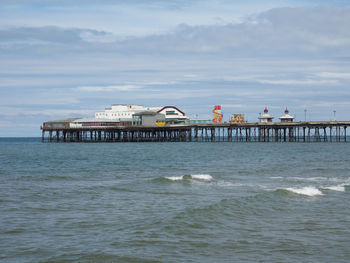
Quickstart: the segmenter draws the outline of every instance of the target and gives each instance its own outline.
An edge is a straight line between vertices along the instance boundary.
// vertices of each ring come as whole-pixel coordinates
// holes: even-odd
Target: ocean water
[[[188,143],[172,142],[154,143],[41,143],[39,139],[4,139],[0,140],[0,262],[350,262],[350,144],[344,143]]]

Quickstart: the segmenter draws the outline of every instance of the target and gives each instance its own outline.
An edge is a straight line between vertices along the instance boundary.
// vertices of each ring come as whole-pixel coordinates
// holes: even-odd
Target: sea
[[[350,143],[299,143],[215,142],[75,143],[42,143],[39,138],[0,138],[0,262],[214,262],[350,262]]]

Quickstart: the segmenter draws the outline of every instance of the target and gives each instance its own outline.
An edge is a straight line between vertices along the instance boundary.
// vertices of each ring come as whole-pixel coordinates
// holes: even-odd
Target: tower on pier
[[[223,115],[221,111],[221,105],[218,105],[214,106],[214,108],[212,112],[213,112],[213,123],[222,123]]]
[[[267,107],[265,107],[264,112],[264,114],[263,114],[258,117],[260,123],[265,123],[272,122],[272,121],[274,117],[269,114],[268,111]]]
[[[289,115],[289,112],[287,108],[286,108],[284,112],[285,114],[283,116],[279,117],[280,121],[283,122],[293,122],[294,118],[293,116]]]

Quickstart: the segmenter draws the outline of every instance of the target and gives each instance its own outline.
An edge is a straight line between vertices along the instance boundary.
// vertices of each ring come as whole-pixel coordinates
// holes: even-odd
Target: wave
[[[111,186],[107,188],[111,189],[109,190],[120,192],[139,192],[139,191],[131,189],[119,187],[113,186]]]
[[[184,178],[184,174],[183,176],[180,176],[166,177],[163,178],[173,181],[183,180]]]
[[[332,186],[326,186],[321,189],[329,190],[338,191],[345,192],[346,188],[346,187],[350,186],[350,182],[348,181],[341,184]]]
[[[289,177],[288,179],[296,181],[311,181],[313,182],[326,181],[330,179],[327,177]]]
[[[328,182],[341,183],[350,183],[350,178],[348,177],[299,177],[295,176],[289,177],[284,177],[277,176],[273,177],[268,177],[271,179],[283,179],[291,181],[309,182],[322,183]]]
[[[293,193],[302,195],[311,196],[316,196],[323,195],[323,193],[317,188],[310,186],[309,187],[297,188],[285,188],[282,190],[286,190]]]
[[[195,175],[191,175],[192,179],[199,180],[210,181],[214,178],[210,175],[208,174],[197,174]]]
[[[173,181],[191,180],[208,181],[210,181],[214,178],[211,175],[207,174],[196,174],[192,175],[184,175],[180,176],[164,177],[165,179]]]
[[[236,187],[249,186],[251,185],[240,183],[235,183],[227,181],[218,181],[216,184],[217,186],[222,187]]]
[[[329,186],[323,187],[321,188],[325,190],[329,190],[336,191],[345,192],[345,185],[343,184],[339,184],[341,185]]]

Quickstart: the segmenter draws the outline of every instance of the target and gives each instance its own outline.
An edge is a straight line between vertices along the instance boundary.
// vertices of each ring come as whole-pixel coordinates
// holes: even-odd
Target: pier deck
[[[350,126],[350,121],[315,121],[313,122],[270,123],[243,123],[201,124],[176,125],[159,127],[135,126],[129,126],[125,127],[121,126],[91,127],[71,128],[68,124],[64,124],[59,127],[55,126],[41,126],[43,142],[130,142],[151,142],[156,141],[160,142],[164,141],[183,142],[189,141],[204,142],[218,142],[222,141],[237,142],[347,142],[347,127]]]

